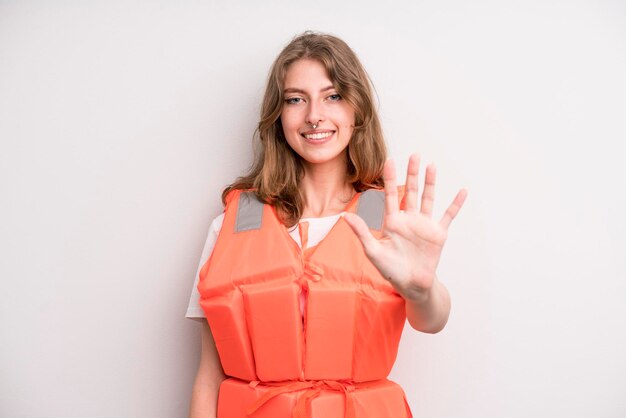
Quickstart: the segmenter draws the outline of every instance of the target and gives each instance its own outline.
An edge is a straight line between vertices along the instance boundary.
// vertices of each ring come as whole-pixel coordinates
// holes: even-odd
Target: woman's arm
[[[442,330],[445,326],[448,320],[451,304],[449,293],[446,287],[435,277],[433,285],[426,293],[405,296],[406,315],[410,325],[416,330],[428,333],[436,333]]]
[[[432,219],[436,173],[434,165],[427,165],[420,208],[418,208],[418,180],[420,157],[414,153],[409,160],[403,207],[401,211],[396,184],[395,167],[390,159],[385,163],[383,172],[385,195],[385,210],[382,239],[375,239],[365,221],[355,214],[348,213],[343,216],[361,240],[366,254],[379,271],[405,300],[407,318],[414,329],[425,332],[434,333],[442,330],[448,319],[450,308],[450,297],[446,287],[436,278],[436,271],[447,236],[449,225],[460,210],[467,196],[467,189],[461,189],[438,222]]]
[[[217,411],[217,401],[220,383],[226,378],[223,371],[212,334],[209,325],[205,319],[202,323],[202,344],[201,357],[198,370],[193,387],[189,418],[212,418],[216,417]]]

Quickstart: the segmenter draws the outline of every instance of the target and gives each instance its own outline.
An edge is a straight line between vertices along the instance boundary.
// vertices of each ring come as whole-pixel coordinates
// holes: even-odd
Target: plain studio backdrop
[[[406,327],[392,379],[403,385],[415,417],[626,417],[626,214],[624,147],[626,136],[626,4],[621,1],[471,1],[365,2],[27,1],[0,1],[0,253],[0,417],[142,417],[185,417],[200,352],[200,324],[183,318],[210,221],[221,212],[220,191],[251,162],[251,140],[270,63],[293,36],[309,28],[341,36],[359,54],[375,85],[386,139],[402,180],[410,152],[421,152],[424,163],[434,161],[439,171],[435,214],[439,218],[460,187],[468,187],[469,198],[451,228],[438,273],[451,292],[453,305],[448,327],[437,335],[420,334]]]

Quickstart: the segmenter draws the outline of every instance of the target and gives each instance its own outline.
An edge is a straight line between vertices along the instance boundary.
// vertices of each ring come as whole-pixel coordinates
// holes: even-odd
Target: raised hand
[[[447,236],[449,226],[461,208],[467,196],[467,189],[461,189],[439,221],[433,220],[432,216],[435,188],[436,171],[434,165],[429,165],[426,169],[424,189],[421,201],[421,206],[418,211],[418,178],[420,159],[419,154],[414,154],[409,158],[403,207],[399,206],[394,163],[389,159],[385,164],[383,172],[385,196],[385,210],[382,238],[378,239],[373,236],[366,224],[359,216],[351,213],[345,214],[344,218],[360,239],[368,257],[381,273],[406,300],[419,301],[428,297],[436,278],[436,270]]]

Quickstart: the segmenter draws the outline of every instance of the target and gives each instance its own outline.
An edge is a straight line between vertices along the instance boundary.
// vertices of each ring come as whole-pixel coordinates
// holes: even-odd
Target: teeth
[[[332,135],[332,132],[324,132],[326,133],[307,134],[303,136],[308,139],[315,139],[315,140],[319,139],[323,139],[328,137]]]

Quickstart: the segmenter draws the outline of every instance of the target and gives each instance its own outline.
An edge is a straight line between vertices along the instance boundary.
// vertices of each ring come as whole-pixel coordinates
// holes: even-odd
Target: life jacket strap
[[[308,418],[307,412],[310,404],[323,390],[330,390],[343,393],[345,398],[345,418],[355,418],[355,409],[354,400],[351,394],[355,389],[355,385],[345,382],[330,380],[320,380],[316,381],[294,381],[289,383],[271,382],[263,382],[263,385],[274,386],[247,408],[247,414],[250,415],[270,400],[279,395],[285,393],[305,390],[304,392],[298,399],[293,409],[292,414],[293,418]],[[256,387],[259,382],[251,382],[250,384]]]
[[[250,191],[245,191],[240,193],[235,224],[235,233],[239,232],[260,229],[262,220],[264,203],[258,200],[258,199],[254,192]]]
[[[366,223],[370,229],[381,231],[383,222],[385,201],[384,190],[369,189],[361,193],[358,200],[357,213]]]

